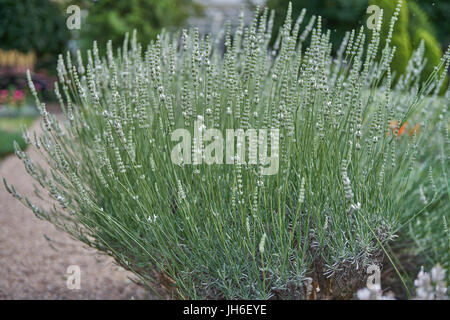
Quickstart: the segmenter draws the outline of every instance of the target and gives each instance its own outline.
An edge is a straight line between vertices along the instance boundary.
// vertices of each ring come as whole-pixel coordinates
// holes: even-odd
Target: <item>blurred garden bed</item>
[[[39,113],[32,99],[28,96],[28,92],[24,68],[14,67],[15,68],[2,66],[0,70],[0,159],[9,154],[14,153],[14,140],[18,143],[21,148],[26,147],[22,137],[22,128],[30,126],[39,115]],[[38,83],[37,88],[44,98],[54,112],[58,112],[58,109],[54,110],[52,103],[52,82],[55,78],[47,75],[44,71],[39,72],[33,72],[32,80]]]
[[[24,126],[29,127],[35,120],[36,116],[28,115],[24,116],[6,117],[0,116],[0,160],[4,157],[9,154],[14,153],[14,140],[18,143],[21,148],[24,148],[26,145],[22,137],[21,128]]]
[[[0,118],[0,159],[9,154],[14,153],[14,140],[18,143],[21,148],[26,147],[21,132],[23,127],[28,127],[32,124],[39,114],[36,108],[27,102],[26,96],[23,91],[12,87],[8,90],[4,89],[0,91]]]

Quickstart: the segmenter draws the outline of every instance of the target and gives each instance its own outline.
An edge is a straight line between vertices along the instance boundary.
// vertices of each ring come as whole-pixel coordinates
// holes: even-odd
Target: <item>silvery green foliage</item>
[[[450,217],[450,194],[448,170],[450,157],[449,153],[450,149],[449,130],[450,125],[448,113],[450,90],[442,97],[431,96],[425,99],[430,100],[441,101],[441,103],[430,103],[438,108],[424,108],[414,116],[416,123],[420,125],[420,131],[417,137],[417,150],[416,163],[409,179],[407,191],[402,199],[405,210],[402,223],[405,227],[403,237],[413,241],[414,245],[410,249],[416,255],[426,257],[426,267],[429,268],[438,263],[446,270],[447,282],[450,281],[449,273],[450,263],[450,232],[448,224]]]
[[[395,51],[388,40],[385,48],[379,48],[380,36],[378,27],[367,37],[364,29],[349,31],[335,57],[331,55],[330,31],[322,29],[320,16],[304,22],[304,12],[293,22],[290,5],[287,16],[273,48],[268,47],[272,36],[273,13],[257,10],[251,26],[245,26],[243,17],[233,33],[229,22],[225,25],[223,34],[200,36],[196,28],[175,34],[163,33],[146,47],[126,35],[122,48],[114,48],[108,42],[106,56],[100,56],[96,42],[84,60],[79,53],[76,59],[60,56],[55,94],[67,117],[63,128],[39,100],[31,80],[30,87],[42,116],[43,135],[28,139],[50,166],[48,170],[42,168],[29,157],[27,152],[17,149],[16,154],[22,159],[29,174],[38,182],[36,195],[45,189],[53,200],[53,206],[39,207],[4,182],[9,191],[41,218],[49,221],[87,244],[107,253],[149,285],[169,278],[177,298],[305,298],[305,279],[315,279],[324,296],[344,297],[361,286],[365,267],[379,260],[385,244],[396,237],[403,210],[401,199],[407,188],[418,148],[416,139],[397,139],[399,129],[390,127],[394,121],[401,125],[419,108],[432,108],[435,101],[425,100],[425,95],[436,96],[445,82],[439,71],[448,68],[449,52],[444,56],[433,77],[423,84],[419,82],[423,63],[423,44],[417,51],[404,75],[392,75],[389,66]],[[280,130],[278,174],[261,176],[261,164],[211,165],[174,165],[169,155],[175,144],[169,137],[176,128],[185,128],[193,133],[195,120],[201,117],[207,128],[225,129],[275,128]],[[374,60],[381,49],[383,53],[380,61]]]

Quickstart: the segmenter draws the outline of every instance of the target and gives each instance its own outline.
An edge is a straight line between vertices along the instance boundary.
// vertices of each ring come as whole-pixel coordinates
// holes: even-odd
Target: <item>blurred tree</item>
[[[28,0],[24,1],[12,0],[0,0],[0,48],[4,50],[17,50],[24,53],[34,51],[38,59],[38,63],[45,66],[54,61],[57,54],[63,51],[70,36],[66,27],[64,14],[58,4],[53,1],[47,0]]]
[[[429,19],[430,23],[435,26],[435,33],[440,43],[442,48],[445,50],[450,43],[450,23],[446,22],[448,20],[450,13],[450,1],[446,0],[421,0],[417,1],[420,6],[426,14]]]
[[[83,40],[82,46],[90,47],[93,40],[97,40],[102,49],[108,40],[112,40],[114,46],[121,46],[126,31],[130,33],[136,28],[138,40],[145,44],[156,37],[162,28],[168,28],[174,26],[179,26],[187,19],[190,14],[197,14],[201,13],[201,7],[192,0],[129,0],[125,1],[109,0],[94,1],[82,0],[72,2],[79,5],[87,11],[86,20],[82,23],[81,30],[81,36]]]
[[[416,48],[423,39],[426,48],[425,55],[428,62],[424,70],[424,74],[427,75],[431,74],[435,65],[439,64],[441,58],[443,53],[439,43],[435,37],[436,31],[434,27],[431,23],[427,15],[415,1],[409,0],[408,5],[410,12],[410,22],[408,28],[410,37],[411,35],[411,41],[413,48]],[[444,29],[446,24],[444,22]]]

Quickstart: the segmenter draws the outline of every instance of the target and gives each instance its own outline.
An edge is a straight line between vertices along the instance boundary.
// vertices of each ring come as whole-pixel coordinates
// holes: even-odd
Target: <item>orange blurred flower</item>
[[[400,128],[397,133],[397,136],[401,136],[404,132],[405,131],[408,124],[406,123],[404,123]]]
[[[393,120],[394,121],[391,121],[389,125],[392,130],[393,133],[397,132],[396,135],[398,137],[404,134],[408,126],[408,124],[407,122],[403,123],[403,124],[398,130],[398,128],[397,121]],[[419,124],[416,124],[413,128],[409,130],[409,135],[412,136],[415,134],[416,134],[419,132],[420,126]],[[388,135],[390,134],[388,131]]]

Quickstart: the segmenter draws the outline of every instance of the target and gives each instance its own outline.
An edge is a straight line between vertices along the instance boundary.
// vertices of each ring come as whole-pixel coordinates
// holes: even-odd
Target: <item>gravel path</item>
[[[79,242],[72,239],[67,235],[59,231],[49,223],[36,218],[33,213],[10,195],[5,189],[2,180],[0,183],[0,299],[152,299],[156,298],[129,279],[133,275],[114,264],[112,258],[103,255]],[[9,184],[14,184],[22,195],[26,195],[33,199],[33,179],[27,174],[21,161],[14,155],[3,159],[0,163],[0,181],[5,177]],[[81,289],[68,289],[66,284],[68,275],[67,268],[72,265],[79,265],[81,272]],[[40,131],[38,120],[34,126],[33,130]],[[45,234],[51,241],[47,240]],[[34,154],[32,149],[32,159]]]

